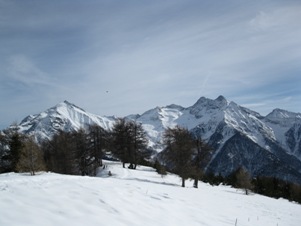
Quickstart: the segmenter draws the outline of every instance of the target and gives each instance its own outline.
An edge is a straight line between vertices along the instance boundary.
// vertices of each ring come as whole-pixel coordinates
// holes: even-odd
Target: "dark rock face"
[[[220,150],[207,166],[207,171],[224,176],[228,175],[240,167],[243,167],[254,176],[266,176],[279,178],[284,180],[293,181],[301,184],[301,175],[297,168],[301,169],[301,163],[296,158],[289,155],[283,150],[279,147],[274,147],[279,149],[276,154],[269,151],[261,147],[255,143],[247,137],[240,133],[237,133],[232,137],[224,144]]]

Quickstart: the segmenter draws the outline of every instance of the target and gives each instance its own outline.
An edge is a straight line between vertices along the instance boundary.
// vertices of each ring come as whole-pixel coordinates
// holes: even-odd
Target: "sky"
[[[212,99],[222,95],[229,100],[265,115],[277,108],[301,113],[301,0],[164,0],[97,0],[26,0],[0,0],[0,129],[21,120],[30,114],[37,114],[65,100],[70,102],[94,114],[121,117],[131,114],[140,114],[154,107],[176,104],[186,107],[191,106],[202,96]]]

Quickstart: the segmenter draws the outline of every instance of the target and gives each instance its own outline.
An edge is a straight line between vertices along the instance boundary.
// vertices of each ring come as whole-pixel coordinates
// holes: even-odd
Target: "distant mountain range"
[[[295,113],[280,109],[276,109],[266,116],[262,116],[258,113],[219,96],[218,98],[214,100],[202,97],[192,106],[185,108],[181,106],[172,104],[164,107],[157,107],[147,111],[141,115],[138,114],[125,117],[130,120],[134,120],[141,123],[146,131],[149,139],[149,146],[159,152],[163,150],[162,141],[162,136],[166,128],[178,125],[187,128],[194,133],[199,134],[207,143],[213,147],[214,152],[207,167],[207,172],[212,172],[216,174],[227,175],[239,167],[244,167],[254,176],[258,175],[271,176],[301,184],[301,113]],[[110,130],[117,118],[113,116],[109,117],[91,114],[71,103],[65,101],[41,113],[34,115],[30,115],[23,119],[19,126],[21,132],[34,135],[38,141],[45,139],[50,139],[58,130],[71,131],[81,128],[85,128],[88,124],[95,124],[99,125],[105,129]]]

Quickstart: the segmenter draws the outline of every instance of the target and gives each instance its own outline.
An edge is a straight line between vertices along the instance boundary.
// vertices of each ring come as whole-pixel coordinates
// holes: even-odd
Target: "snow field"
[[[203,183],[199,183],[199,189],[192,188],[192,181],[186,181],[187,188],[180,187],[180,178],[170,174],[162,178],[150,168],[141,166],[136,170],[123,169],[120,163],[106,162],[107,168],[99,170],[98,177],[69,176],[50,173],[42,173],[33,177],[26,174],[16,174],[12,173],[0,175],[0,226],[51,226],[58,225],[62,226],[105,225],[123,226],[128,225],[174,225],[190,225],[219,226],[230,225],[245,226],[299,226],[301,221],[301,205],[295,204],[282,199],[278,200],[254,194],[247,196],[242,191],[225,186],[213,186]],[[113,176],[107,175],[110,170]]]

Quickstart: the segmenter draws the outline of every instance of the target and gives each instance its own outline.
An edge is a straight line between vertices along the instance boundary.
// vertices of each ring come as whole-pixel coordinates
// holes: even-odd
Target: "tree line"
[[[0,133],[0,173],[7,172],[30,172],[33,176],[37,170],[46,170],[58,173],[77,175],[96,175],[98,168],[102,166],[102,159],[108,154],[121,161],[124,168],[127,162],[130,169],[136,169],[138,164],[154,165],[150,160],[150,156],[155,152],[148,147],[148,142],[147,135],[141,124],[136,122],[119,118],[113,126],[112,131],[107,131],[97,125],[88,125],[86,129],[81,129],[69,132],[63,131],[59,131],[49,140],[45,140],[39,144],[35,142],[34,138],[18,132],[18,126],[14,125]],[[195,136],[186,129],[177,126],[174,128],[167,128],[164,134],[164,143],[166,147],[164,151],[159,155],[155,165],[157,169],[161,168],[161,172],[166,172],[165,168],[179,175],[182,179],[182,186],[184,187],[186,178],[194,178],[194,185],[196,188],[203,172],[203,168],[211,150],[207,144],[199,137]]]
[[[212,185],[217,185],[221,184],[225,185],[229,185],[235,188],[243,189],[246,195],[252,192],[274,198],[283,198],[300,203],[301,205],[301,185],[276,178],[275,177],[259,176],[252,177],[243,167],[240,167],[227,176],[215,175],[211,173],[205,175],[202,179],[203,182],[209,183]]]
[[[14,125],[7,129],[0,131],[0,173],[9,172],[30,172],[33,176],[36,171],[46,170],[58,173],[76,175],[87,175],[96,176],[98,168],[102,166],[102,160],[105,156],[107,152],[122,162],[124,168],[126,163],[130,163],[129,168],[136,169],[137,165],[149,160],[152,152],[148,147],[148,142],[146,134],[141,123],[130,121],[121,118],[116,121],[111,131],[107,131],[97,125],[87,125],[87,128],[69,132],[60,130],[49,140],[45,140],[39,144],[35,142],[34,137],[23,134],[18,132],[18,126]]]
[[[36,170],[45,170],[44,164],[43,153],[40,148],[35,141],[33,137],[24,135],[24,134],[18,132],[18,128],[16,124],[7,129],[0,132],[0,173],[9,172],[21,172],[25,171],[31,173],[31,175],[35,175]]]

